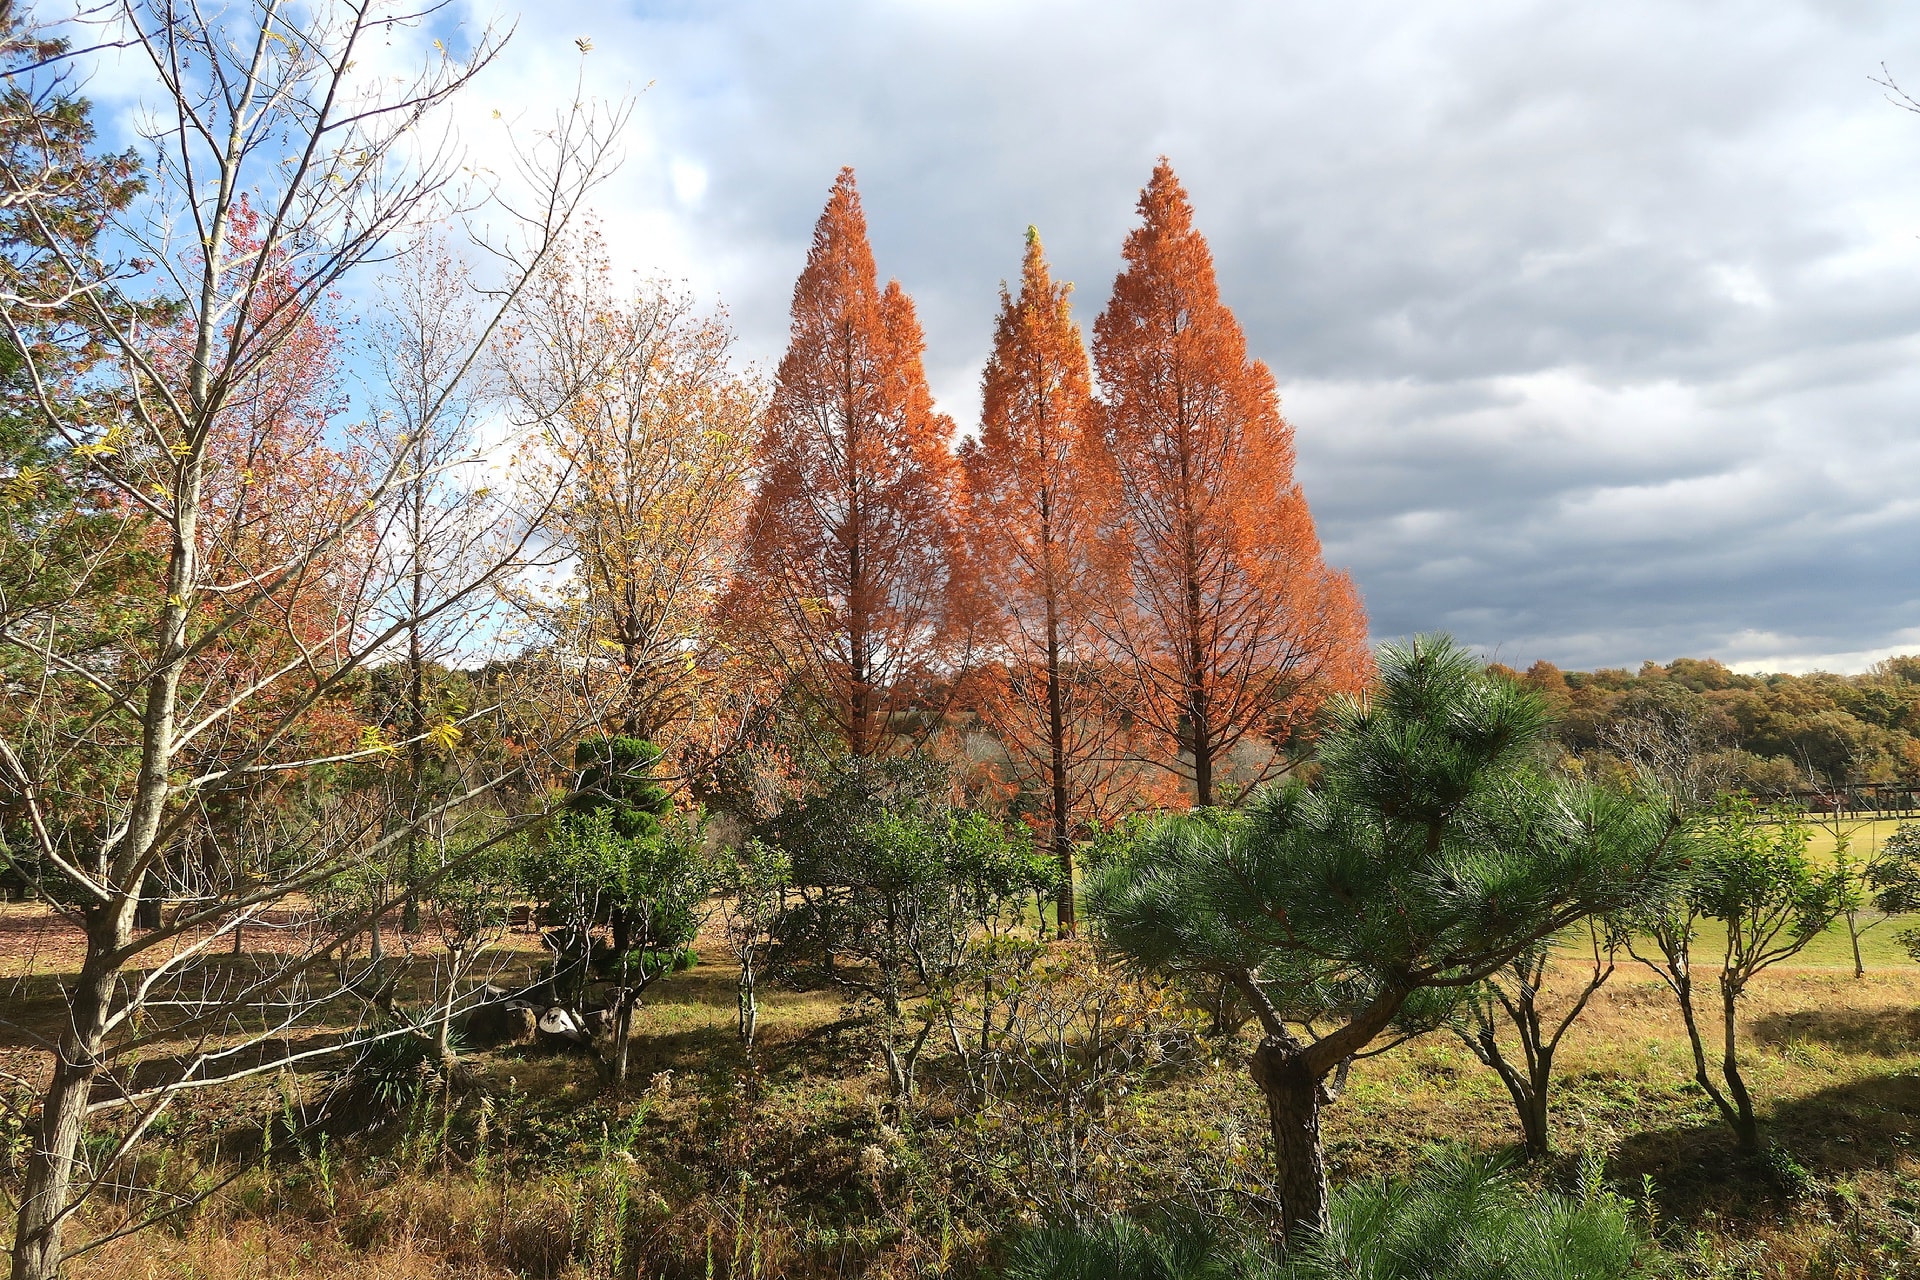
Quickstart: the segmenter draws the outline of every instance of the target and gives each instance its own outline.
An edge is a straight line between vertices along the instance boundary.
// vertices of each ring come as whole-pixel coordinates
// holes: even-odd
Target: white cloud
[[[1901,1],[1584,5],[1518,0],[1454,6],[1121,0],[978,4],[864,0],[838,5],[549,0],[526,12],[505,59],[460,109],[477,138],[493,109],[512,119],[549,113],[574,91],[640,95],[625,168],[598,199],[618,261],[725,299],[748,352],[770,365],[785,339],[787,302],[815,217],[840,164],[858,167],[882,273],[898,276],[919,304],[936,395],[965,424],[973,413],[1000,278],[1017,270],[1023,228],[1035,222],[1089,326],[1113,275],[1135,195],[1157,153],[1170,152],[1216,250],[1224,293],[1280,381],[1299,436],[1300,469],[1332,557],[1352,567],[1381,636],[1441,625],[1507,660],[1625,665],[1687,653],[1864,663],[1887,646],[1920,645],[1920,508],[1910,496],[1920,453],[1920,120],[1895,109],[1870,80],[1882,63],[1920,83],[1920,27]],[[468,24],[502,11],[493,0],[469,0]]]
[[[704,167],[697,163],[677,158],[670,162],[669,171],[672,188],[677,201],[683,206],[694,207],[699,205],[707,190],[708,176]]]

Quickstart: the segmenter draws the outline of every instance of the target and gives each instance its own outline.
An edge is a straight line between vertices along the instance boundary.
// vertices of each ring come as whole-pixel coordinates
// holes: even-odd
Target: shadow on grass
[[[1882,1057],[1901,1057],[1920,1051],[1920,1010],[1831,1008],[1764,1015],[1751,1021],[1753,1038],[1761,1044],[1778,1047],[1809,1040],[1851,1054],[1865,1054]]]
[[[23,1049],[48,1051],[71,1022],[69,1005],[59,975],[36,975],[32,977],[11,979],[0,985],[0,1049]]]
[[[1920,1074],[1898,1073],[1848,1083],[1773,1105],[1762,1127],[1762,1141],[1781,1147],[1818,1179],[1895,1166],[1920,1139]],[[1714,1122],[1639,1131],[1626,1138],[1616,1153],[1611,1172],[1631,1185],[1649,1176],[1657,1188],[1663,1217],[1692,1226],[1714,1218],[1744,1219],[1775,1213],[1785,1205],[1788,1194],[1760,1163],[1741,1153],[1728,1126]]]
[[[764,1024],[756,1041],[755,1059],[762,1076],[769,1078],[821,1078],[863,1074],[873,1047],[872,1032],[861,1019],[851,1018],[805,1028]],[[731,1026],[712,1026],[673,1030],[652,1030],[641,1012],[629,1050],[629,1081],[643,1087],[652,1074],[669,1070],[678,1074],[723,1072],[745,1070],[747,1056]]]

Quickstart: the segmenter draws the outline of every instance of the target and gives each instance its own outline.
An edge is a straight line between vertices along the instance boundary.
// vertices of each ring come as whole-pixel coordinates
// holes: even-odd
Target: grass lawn
[[[1855,858],[1863,858],[1878,850],[1881,844],[1903,825],[1913,823],[1914,819],[1860,819],[1843,817],[1822,819],[1815,817],[1809,819],[1812,835],[1809,845],[1809,854],[1824,863],[1830,863],[1840,837],[1845,837]]]

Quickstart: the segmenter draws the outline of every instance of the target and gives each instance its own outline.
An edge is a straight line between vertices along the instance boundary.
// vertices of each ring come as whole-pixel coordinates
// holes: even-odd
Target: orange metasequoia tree
[[[969,539],[984,606],[995,615],[995,661],[981,680],[978,707],[1018,769],[1041,784],[1047,796],[1047,830],[1059,864],[1058,928],[1063,936],[1073,933],[1072,827],[1074,816],[1115,771],[1119,721],[1110,712],[1098,634],[1090,621],[1094,600],[1118,586],[1112,543],[1101,536],[1118,510],[1114,479],[1098,439],[1087,354],[1067,301],[1071,286],[1052,282],[1037,232],[1029,227],[1018,297],[1003,284],[993,350],[983,374],[982,429],[962,450],[970,497]]]
[[[1326,568],[1306,500],[1293,478],[1292,429],[1280,415],[1274,379],[1264,364],[1248,359],[1244,334],[1219,296],[1210,250],[1193,225],[1191,205],[1164,157],[1137,203],[1144,222],[1128,235],[1110,303],[1096,322],[1093,352],[1105,406],[1103,436],[1120,481],[1131,588],[1117,597],[1103,625],[1136,681],[1133,712],[1174,741],[1198,804],[1212,804],[1224,757],[1251,735],[1281,746],[1300,729],[1329,693],[1359,688],[1368,671],[1364,613],[1349,577]]]
[[[757,449],[758,480],[740,565],[739,596],[795,691],[823,716],[853,755],[874,755],[887,747],[896,713],[908,702],[915,683],[951,676],[964,566],[955,517],[963,480],[950,446],[955,424],[935,411],[922,366],[923,337],[910,300],[895,280],[880,289],[852,169],[843,169],[833,187],[793,294],[790,343],[781,363]]]

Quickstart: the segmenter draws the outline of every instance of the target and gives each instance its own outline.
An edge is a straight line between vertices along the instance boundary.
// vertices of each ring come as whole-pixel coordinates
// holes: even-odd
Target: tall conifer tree
[[[1000,661],[983,684],[979,707],[1015,760],[1046,788],[1049,838],[1060,867],[1059,930],[1073,933],[1072,825],[1075,811],[1111,772],[1115,720],[1108,712],[1090,617],[1094,599],[1114,584],[1116,567],[1100,536],[1118,507],[1098,439],[1087,354],[1068,302],[1070,286],[1052,281],[1037,232],[1030,227],[1017,298],[1003,285],[993,350],[983,374],[982,430],[962,451],[970,493],[969,535],[987,607],[996,617]]]
[[[960,611],[953,607],[962,583],[955,505],[961,498],[961,475],[950,446],[955,424],[934,409],[922,364],[924,341],[911,301],[895,280],[880,289],[853,172],[843,168],[816,227],[806,264],[794,290],[790,339],[757,450],[759,479],[742,566],[742,587],[752,598],[765,635],[800,692],[826,716],[853,755],[881,753],[916,679],[943,674]]]
[[[1129,544],[1130,588],[1107,618],[1110,639],[1126,657],[1138,683],[1137,713],[1177,742],[1200,805],[1213,803],[1220,763],[1249,734],[1282,743],[1331,692],[1358,688],[1368,671],[1364,613],[1349,577],[1326,568],[1308,505],[1293,477],[1293,431],[1280,414],[1274,381],[1266,365],[1248,358],[1244,333],[1220,299],[1211,255],[1171,165],[1162,157],[1138,203],[1143,223],[1129,234],[1110,302],[1096,323],[1093,351],[1106,408],[1103,434],[1119,478]]]

